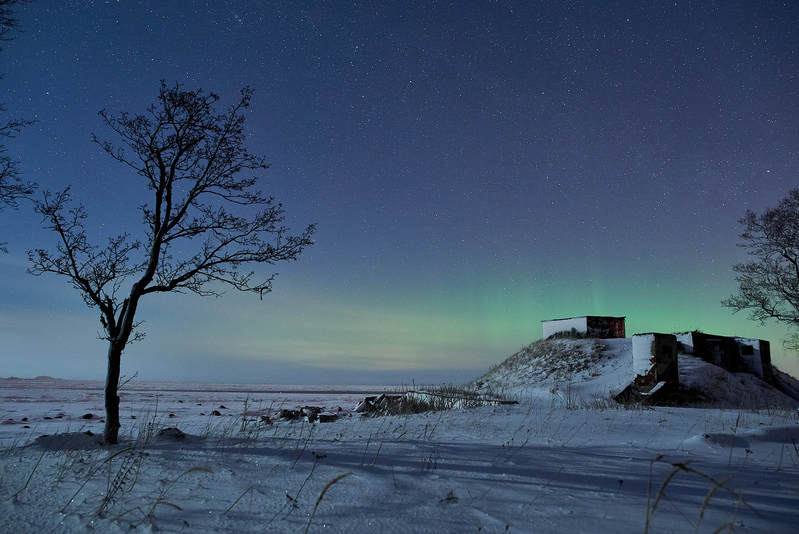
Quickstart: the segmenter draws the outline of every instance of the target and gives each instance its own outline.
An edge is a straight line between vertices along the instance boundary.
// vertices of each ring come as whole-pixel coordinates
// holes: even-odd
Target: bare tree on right
[[[742,242],[740,246],[746,248],[752,260],[732,267],[737,274],[736,279],[739,285],[738,292],[721,303],[737,312],[746,310],[752,319],[765,323],[769,320],[776,320],[799,330],[799,195],[799,189],[794,189],[774,208],[768,209],[759,215],[749,209],[740,221],[746,230],[740,235]],[[799,350],[799,332],[791,334],[785,345],[792,349]]]

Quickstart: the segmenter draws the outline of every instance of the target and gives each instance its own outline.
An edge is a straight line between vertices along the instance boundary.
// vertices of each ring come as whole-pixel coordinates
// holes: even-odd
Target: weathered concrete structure
[[[635,334],[632,338],[633,374],[631,383],[616,399],[628,399],[669,395],[679,389],[679,354],[688,354],[733,372],[751,373],[772,384],[777,382],[771,363],[769,342],[764,340],[710,334],[698,331],[673,334],[659,333]],[[542,321],[542,339],[548,339],[554,337],[625,338],[625,317],[593,316],[583,316]]]
[[[625,317],[595,316],[583,316],[570,318],[546,320],[542,321],[542,338],[546,339],[555,335],[565,335],[574,334],[586,337],[597,338],[625,338]]]
[[[735,340],[738,345],[740,358],[745,372],[750,372],[758,376],[768,382],[774,382],[774,375],[771,363],[770,350],[770,343],[765,340],[735,337]]]
[[[637,334],[632,337],[633,371],[635,376],[633,384],[638,392],[645,393],[652,391],[659,383],[661,391],[669,391],[676,390],[679,384],[678,357],[678,345],[676,336],[672,334],[652,333]]]
[[[703,333],[698,331],[676,333],[677,340],[680,344],[680,352],[692,355],[719,366],[731,372],[744,372],[753,374],[769,382],[773,382],[774,378],[771,362],[769,342],[764,340],[734,337]]]

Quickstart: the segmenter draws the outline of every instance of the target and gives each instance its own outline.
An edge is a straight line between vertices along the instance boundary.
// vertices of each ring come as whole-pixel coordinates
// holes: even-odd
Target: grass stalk
[[[43,449],[42,453],[38,459],[26,481],[22,488],[20,488],[17,492],[13,494],[12,499],[16,501],[17,497],[27,488],[36,471],[45,455],[47,451]]]
[[[310,528],[316,512],[326,493],[330,487],[347,477],[353,474],[351,472],[347,472],[337,476],[332,479],[325,485],[320,494],[315,504],[307,525],[306,526],[304,533],[307,534]]]

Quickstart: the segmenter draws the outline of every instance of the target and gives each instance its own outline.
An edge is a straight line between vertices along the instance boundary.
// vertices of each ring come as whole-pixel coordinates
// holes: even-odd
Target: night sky
[[[761,326],[719,305],[736,287],[731,265],[746,258],[737,244],[742,213],[776,205],[799,180],[799,4],[792,2],[267,2],[80,2],[39,0],[16,9],[21,28],[0,52],[0,98],[10,115],[38,119],[7,147],[18,157],[23,176],[50,190],[69,186],[90,212],[89,236],[98,239],[125,230],[141,236],[138,206],[146,197],[143,184],[89,141],[92,133],[113,140],[97,115],[98,110],[140,112],[156,98],[160,80],[215,92],[230,104],[245,84],[256,90],[248,116],[249,147],[272,163],[260,185],[283,202],[293,230],[318,222],[316,242],[296,263],[280,265],[273,293],[263,299],[230,291],[220,299],[175,294],[145,297],[138,310],[148,337],[125,350],[122,373],[146,379],[240,381],[274,383],[368,383],[455,382],[470,378],[540,336],[541,319],[591,314],[627,315],[627,333],[692,329],[770,339],[775,362],[797,374],[796,356],[781,349],[786,330],[778,325]],[[29,206],[0,213],[0,241],[8,241],[9,253],[0,255],[0,375],[103,378],[106,346],[97,339],[99,312],[86,307],[64,278],[27,275],[26,249],[56,244]]]

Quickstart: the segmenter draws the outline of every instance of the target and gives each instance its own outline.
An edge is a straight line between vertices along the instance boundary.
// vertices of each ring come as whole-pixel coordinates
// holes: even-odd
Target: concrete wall
[[[576,318],[542,321],[542,338],[546,339],[552,335],[561,332],[569,332],[574,328],[578,333],[587,334],[587,322],[586,317],[580,317]]]
[[[621,338],[625,337],[625,333],[624,318],[599,316],[587,316],[587,333],[589,337],[604,338]]]
[[[743,371],[749,372],[761,378],[764,376],[762,359],[760,351],[760,339],[738,338],[736,337],[735,340],[738,345],[741,360],[743,367]]]
[[[632,336],[634,383],[637,390],[643,393],[648,392],[660,382],[664,382],[667,389],[676,389],[679,384],[677,338],[672,334],[648,333],[650,334],[640,334]]]
[[[760,340],[760,352],[763,371],[763,378],[768,382],[774,384],[777,382],[773,370],[770,353],[770,345],[769,341],[764,340]]]
[[[646,375],[652,367],[652,357],[651,348],[655,338],[655,334],[638,334],[632,336],[633,373],[634,376]]]
[[[682,349],[683,353],[688,354],[694,354],[694,349],[693,332],[684,332],[675,334],[676,340],[682,345]]]
[[[724,368],[732,372],[742,371],[743,363],[740,358],[738,344],[733,337],[710,334],[697,331],[676,334],[677,339],[682,345],[685,352],[713,364]]]
[[[695,331],[675,334],[677,340],[682,346],[682,351],[726,369],[731,372],[747,372],[760,377],[767,381],[774,381],[770,355],[770,345],[768,341],[756,339],[724,336],[709,334]]]
[[[768,341],[749,338],[734,338],[738,346],[742,371],[752,373],[769,382],[773,382],[774,378],[770,355],[770,345]]]

